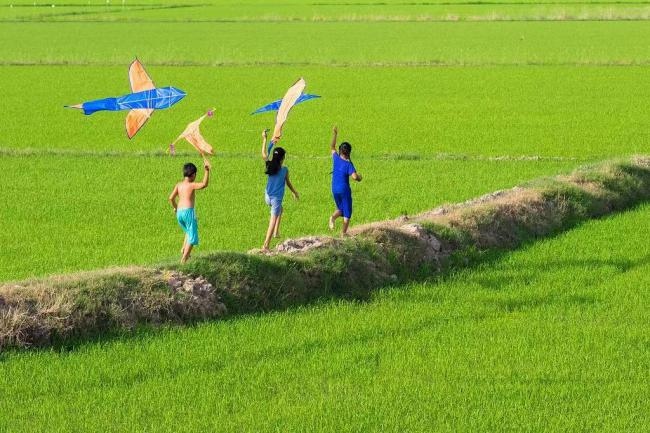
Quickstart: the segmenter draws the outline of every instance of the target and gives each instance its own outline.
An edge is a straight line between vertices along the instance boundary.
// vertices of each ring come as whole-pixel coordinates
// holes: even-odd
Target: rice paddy
[[[176,158],[163,153],[187,122],[214,106],[216,117],[203,123],[203,133],[216,148],[212,185],[197,196],[201,241],[198,253],[217,250],[245,251],[261,245],[269,212],[263,201],[264,177],[259,153],[261,129],[272,125],[273,115],[249,116],[254,109],[276,98],[300,75],[306,78],[309,92],[324,96],[294,108],[281,141],[301,201],[287,199],[282,238],[325,233],[330,203],[328,146],[332,124],[353,144],[353,160],[366,179],[354,187],[356,224],[395,217],[470,198],[598,160],[650,152],[648,146],[648,6],[645,2],[485,3],[328,2],[318,5],[300,1],[197,4],[192,2],[89,3],[82,0],[53,5],[22,1],[0,4],[0,82],[4,83],[0,143],[4,206],[0,207],[0,282],[132,263],[149,265],[177,259],[182,236],[166,199],[185,161],[200,162],[187,146]],[[513,252],[490,254],[480,265],[430,281],[385,289],[366,303],[338,302],[184,328],[144,329],[135,337],[105,339],[72,349],[0,353],[0,431],[529,431],[647,431],[646,374],[650,359],[646,306],[650,284],[649,207],[645,205]],[[96,98],[128,94],[127,66],[137,55],[158,86],[174,85],[189,95],[173,108],[157,112],[133,141],[124,138],[124,113],[79,114],[62,106]]]

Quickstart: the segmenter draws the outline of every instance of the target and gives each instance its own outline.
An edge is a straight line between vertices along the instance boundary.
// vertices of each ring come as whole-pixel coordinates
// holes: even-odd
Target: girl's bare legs
[[[282,217],[283,211],[284,210],[281,210],[279,215],[277,216],[275,225],[274,230],[273,237],[278,238],[280,237],[279,229]]]
[[[330,230],[334,230],[335,226],[335,220],[341,216],[342,216],[342,212],[341,211],[337,209],[330,217],[329,220],[329,226]]]
[[[262,247],[263,252],[264,251],[268,251],[269,249],[269,245],[275,229],[278,216],[271,215],[269,223],[264,243]]]

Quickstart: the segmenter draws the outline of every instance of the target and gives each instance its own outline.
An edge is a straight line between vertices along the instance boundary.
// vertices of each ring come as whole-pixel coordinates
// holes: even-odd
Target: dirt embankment
[[[187,265],[144,268],[111,269],[0,285],[0,349],[10,347],[35,347],[56,344],[73,344],[83,339],[119,332],[127,332],[141,325],[158,325],[168,323],[187,323],[231,315],[288,308],[317,300],[337,297],[364,299],[381,286],[428,277],[472,262],[478,252],[493,249],[513,249],[525,242],[565,230],[582,221],[616,212],[650,199],[650,157],[635,157],[628,160],[611,162],[582,168],[569,175],[540,179],[512,189],[496,192],[464,203],[445,206],[417,215],[355,227],[350,238],[310,237],[285,241],[269,255],[219,252],[199,257]]]

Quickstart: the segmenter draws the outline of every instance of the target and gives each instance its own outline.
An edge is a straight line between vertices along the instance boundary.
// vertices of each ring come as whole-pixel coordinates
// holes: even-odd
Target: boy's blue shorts
[[[268,206],[270,206],[271,210],[271,215],[273,216],[277,216],[281,215],[282,211],[282,199],[281,197],[271,196],[265,193],[265,201]]]
[[[184,208],[182,209],[177,209],[176,215],[179,224],[187,236],[187,240],[190,245],[198,245],[199,241],[198,232],[198,225],[195,213],[194,208]]]
[[[337,209],[342,212],[344,218],[350,219],[352,215],[352,196],[351,192],[344,192],[342,193],[333,193],[334,200],[336,204]]]

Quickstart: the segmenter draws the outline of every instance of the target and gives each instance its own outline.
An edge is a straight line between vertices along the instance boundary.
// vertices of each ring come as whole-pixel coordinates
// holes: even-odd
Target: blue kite
[[[282,99],[275,101],[264,106],[258,109],[251,113],[251,115],[257,114],[269,111],[276,111],[279,109],[282,102]],[[297,100],[294,105],[301,103],[305,101],[322,97],[314,94],[301,94]]]
[[[95,100],[67,107],[83,110],[86,116],[102,110],[113,111],[130,110],[126,118],[126,130],[129,140],[135,135],[151,116],[154,110],[168,108],[180,101],[186,96],[186,92],[174,87],[167,87],[157,88],[137,58],[129,67],[129,77],[132,93],[118,97],[113,97]]]

